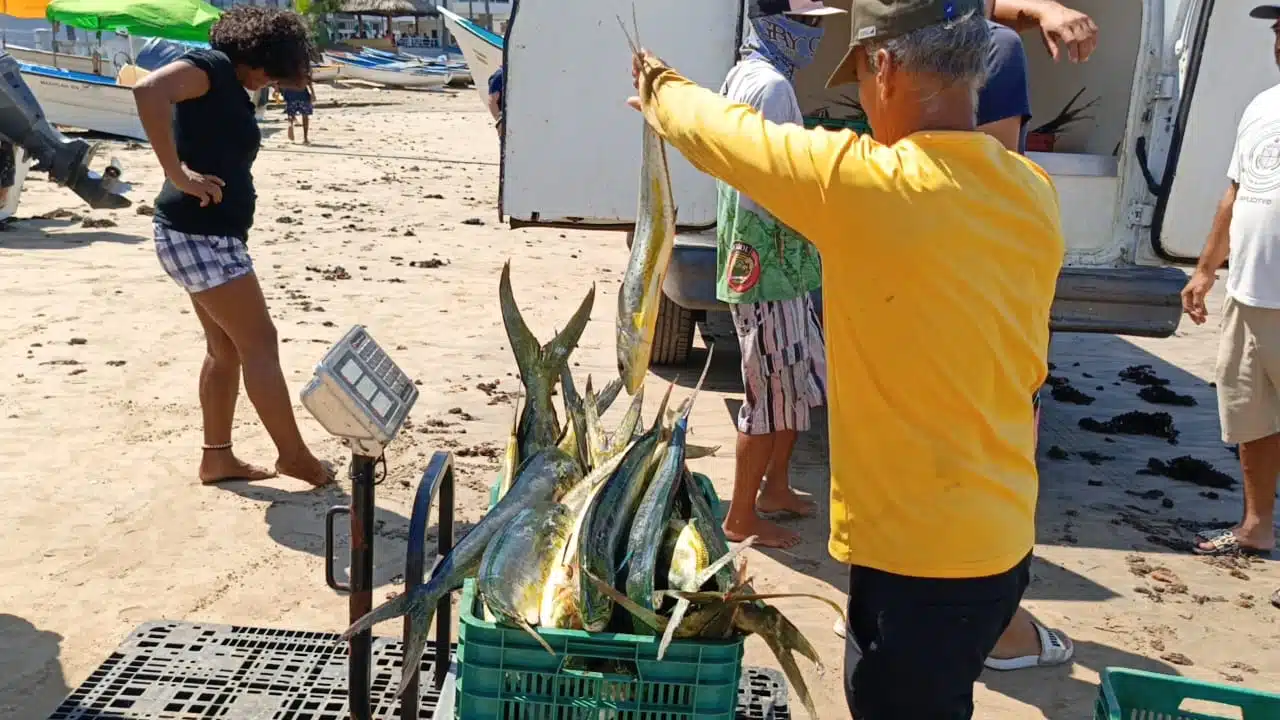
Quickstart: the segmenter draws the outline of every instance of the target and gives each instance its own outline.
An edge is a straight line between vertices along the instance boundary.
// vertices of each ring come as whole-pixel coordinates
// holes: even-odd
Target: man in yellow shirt
[[[690,83],[651,55],[643,54],[632,67],[640,97],[629,101],[659,133],[697,168],[730,184],[813,243],[822,254],[828,358],[831,484],[831,555],[851,567],[845,687],[851,713],[860,720],[949,720],[972,717],[972,688],[987,656],[1013,615],[1028,581],[1037,489],[1032,394],[1046,379],[1050,308],[1064,252],[1056,190],[1046,172],[975,128],[975,93],[982,84],[991,37],[980,0],[852,0],[853,45],[829,84],[859,81],[860,99],[877,138],[769,123],[753,110]]]

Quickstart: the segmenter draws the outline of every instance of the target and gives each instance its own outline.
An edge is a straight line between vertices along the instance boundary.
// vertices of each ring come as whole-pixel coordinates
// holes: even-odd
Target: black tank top
[[[246,239],[253,220],[256,199],[251,170],[260,146],[261,137],[250,98],[236,76],[233,64],[225,54],[217,50],[201,49],[187,52],[180,60],[188,62],[208,74],[210,88],[205,95],[176,104],[173,123],[178,157],[193,171],[218,177],[224,182],[222,202],[201,208],[197,198],[184,193],[167,180],[156,199],[155,223],[183,233],[228,236]]]

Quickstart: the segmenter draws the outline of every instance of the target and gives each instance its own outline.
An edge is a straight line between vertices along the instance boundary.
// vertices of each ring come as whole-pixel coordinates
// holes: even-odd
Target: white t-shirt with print
[[[1248,106],[1240,122],[1227,176],[1239,185],[1229,231],[1230,248],[1227,292],[1235,301],[1248,306],[1280,310],[1280,84],[1259,94]]]

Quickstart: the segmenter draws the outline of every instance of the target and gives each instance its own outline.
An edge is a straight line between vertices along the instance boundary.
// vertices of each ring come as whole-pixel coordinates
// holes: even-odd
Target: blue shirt
[[[991,22],[992,44],[988,59],[988,80],[978,95],[977,122],[979,126],[1012,117],[1022,117],[1018,151],[1025,153],[1028,122],[1031,117],[1028,74],[1028,62],[1022,42],[1017,32],[1007,27]]]
[[[490,95],[498,94],[502,93],[504,85],[504,77],[503,68],[500,68],[491,75],[488,80],[488,89]]]

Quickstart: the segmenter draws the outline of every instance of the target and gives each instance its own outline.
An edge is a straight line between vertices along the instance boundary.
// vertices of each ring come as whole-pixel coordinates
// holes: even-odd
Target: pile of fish
[[[543,346],[529,330],[513,298],[509,262],[502,271],[499,289],[502,317],[524,388],[523,407],[517,410],[499,470],[496,502],[435,569],[429,579],[362,616],[344,634],[344,640],[385,620],[408,614],[412,630],[407,642],[401,692],[419,664],[438,601],[473,577],[486,614],[496,622],[523,629],[555,655],[536,627],[662,634],[659,660],[673,638],[725,639],[742,634],[759,633],[773,650],[807,708],[813,707],[791,652],[797,650],[816,663],[817,653],[792,624],[751,589],[731,563],[747,542],[733,552],[714,514],[712,497],[686,467],[686,460],[716,451],[687,443],[689,415],[698,389],[678,408],[668,409],[669,387],[651,424],[642,428],[643,390],[637,390],[619,425],[609,433],[599,420],[621,392],[623,381],[614,379],[596,394],[589,377],[579,395],[567,362],[591,316],[594,286],[561,332]],[[562,424],[552,397],[558,381],[566,418]]]

